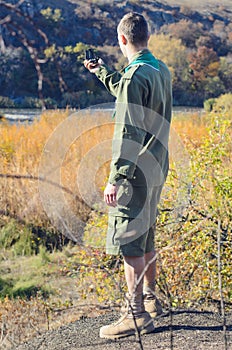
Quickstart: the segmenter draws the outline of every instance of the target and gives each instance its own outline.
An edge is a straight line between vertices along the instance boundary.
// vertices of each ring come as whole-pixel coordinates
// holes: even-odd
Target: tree
[[[219,76],[223,83],[225,88],[225,92],[231,92],[232,90],[232,83],[231,79],[232,73],[232,56],[230,55],[228,55],[228,56],[220,58],[219,75]]]
[[[187,56],[187,52],[186,47],[182,44],[180,39],[173,38],[169,35],[161,34],[155,34],[150,37],[149,44],[149,48],[157,58],[161,59],[165,63],[166,63],[170,70],[172,74],[172,78],[174,86],[181,78],[184,70],[188,68]]]
[[[190,53],[188,58],[189,60],[189,66],[192,78],[192,89],[196,94],[200,94],[203,99],[207,99],[211,97],[216,97],[225,91],[225,88],[222,81],[220,79],[219,74],[220,60],[216,52],[212,49],[204,46],[200,46],[202,47],[198,47],[197,51]]]
[[[195,23],[189,20],[187,20],[183,19],[176,23],[173,23],[169,25],[163,26],[162,29],[171,36],[180,39],[184,45],[188,47],[193,48],[196,46],[196,41],[203,33],[203,25],[200,23]]]
[[[195,82],[201,82],[205,81],[208,77],[214,77],[218,75],[218,73],[220,62],[219,58],[214,50],[210,48],[204,47],[206,46],[200,46],[197,51],[189,54],[189,63],[190,61],[189,67],[191,68]]]
[[[155,34],[150,37],[149,48],[157,58],[162,60],[165,64],[166,63],[172,75],[174,103],[179,104],[186,104],[185,99],[189,100],[186,94],[188,93],[189,86],[191,85],[188,74],[189,66],[187,56],[187,48],[182,43],[180,39],[174,38],[169,35],[161,34]]]
[[[3,29],[8,34],[15,38],[16,46],[23,46],[27,50],[34,65],[37,75],[37,89],[39,98],[44,102],[43,90],[44,76],[42,67],[48,60],[44,53],[44,49],[50,45],[49,40],[45,32],[37,26],[34,20],[32,19],[30,11],[25,11],[24,4],[25,0],[19,0],[16,4],[5,1],[0,1],[0,24],[1,28],[0,33],[0,47],[3,54],[6,50],[6,47],[3,34]],[[66,88],[60,72],[59,64],[56,61],[56,66],[59,78],[59,86],[62,92]],[[56,22],[60,15],[59,11],[53,14]]]

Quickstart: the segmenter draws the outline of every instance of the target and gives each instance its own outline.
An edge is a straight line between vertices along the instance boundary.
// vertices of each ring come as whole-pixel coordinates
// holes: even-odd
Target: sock
[[[156,299],[155,292],[155,282],[150,282],[152,283],[147,284],[149,283],[144,284],[143,293],[145,298],[148,299]]]
[[[134,315],[136,317],[142,314],[145,310],[143,298],[143,294],[139,294],[135,293],[132,295],[131,296],[128,292],[126,295],[126,301],[128,304],[128,308],[129,312],[128,316],[130,317],[131,314],[131,318]],[[132,316],[132,312],[133,310],[133,314]]]

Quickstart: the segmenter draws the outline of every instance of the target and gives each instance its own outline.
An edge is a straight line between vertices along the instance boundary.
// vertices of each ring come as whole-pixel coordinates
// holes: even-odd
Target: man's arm
[[[96,73],[95,73],[99,80],[104,84],[106,88],[113,96],[117,97],[118,94],[118,90],[121,78],[122,78],[122,76],[119,72],[111,70],[110,68],[105,65],[101,65]]]
[[[109,67],[108,68],[100,58],[97,63],[94,63],[94,64],[87,60],[83,61],[85,66],[91,73],[95,73],[95,74],[99,80],[103,83],[108,91],[115,97],[117,97],[119,84],[122,77],[122,76],[119,72],[111,70]]]

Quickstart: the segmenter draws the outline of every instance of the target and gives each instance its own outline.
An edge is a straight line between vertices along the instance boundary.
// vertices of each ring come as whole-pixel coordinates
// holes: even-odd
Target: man
[[[168,69],[164,63],[156,59],[147,48],[149,36],[147,22],[141,14],[131,12],[125,15],[121,20],[117,28],[119,45],[123,55],[127,58],[129,63],[122,73],[112,71],[100,60],[95,64],[85,60],[84,65],[101,80],[110,93],[116,97],[115,125],[112,147],[112,156],[110,176],[104,192],[104,200],[109,207],[109,217],[107,239],[107,253],[114,254],[121,252],[124,260],[124,268],[128,291],[126,298],[127,304],[124,308],[122,317],[115,323],[100,328],[100,337],[113,339],[135,334],[137,328],[141,334],[153,332],[154,328],[152,317],[156,312],[161,314],[160,306],[154,293],[155,283],[155,259],[154,236],[156,213],[161,191],[168,172],[168,139],[171,117],[172,96],[171,85],[171,77]]]

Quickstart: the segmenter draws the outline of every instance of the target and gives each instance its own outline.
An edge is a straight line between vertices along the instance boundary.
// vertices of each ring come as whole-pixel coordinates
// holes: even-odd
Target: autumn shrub
[[[2,208],[0,222],[0,259],[0,295],[0,317],[2,325],[1,343],[7,348],[26,340],[42,331],[53,329],[84,316],[95,315],[113,307],[119,309],[121,300],[126,290],[122,257],[105,255],[105,238],[107,226],[107,214],[96,207],[89,212],[86,218],[81,244],[70,243],[65,246],[61,244],[62,251],[58,251],[54,242],[63,238],[57,235],[57,229],[53,228],[39,203],[37,181],[38,165],[45,142],[58,125],[68,118],[68,112],[61,113],[55,112],[46,113],[40,120],[31,125],[19,126],[1,125],[1,175],[30,175],[30,178],[2,177],[0,182],[2,191],[1,204]],[[172,126],[170,142],[170,171],[162,195],[158,216],[156,238],[157,260],[157,293],[165,307],[182,307],[211,308],[220,305],[219,274],[218,256],[220,252],[221,262],[222,291],[227,311],[232,301],[232,275],[231,270],[232,220],[231,137],[231,112],[221,108],[210,113],[174,116]],[[101,140],[108,140],[112,134],[112,123],[83,134],[81,140],[76,140],[70,147],[64,159],[61,174],[63,187],[70,189],[70,193],[77,193],[76,182],[76,169],[81,159]],[[100,194],[106,181],[108,172],[108,164],[103,164],[103,170],[96,181]],[[67,199],[73,207],[77,203],[67,194]],[[86,125],[92,120],[85,118]],[[47,240],[52,231],[51,240]]]
[[[215,112],[206,114],[173,118],[172,133],[170,144],[170,172],[162,196],[157,227],[156,244],[159,253],[157,257],[159,293],[166,304],[170,298],[173,305],[199,305],[201,301],[219,300],[217,256],[218,248],[217,243],[219,234],[221,241],[222,270],[224,294],[227,301],[231,300],[231,274],[229,266],[229,257],[231,253],[231,172],[231,121],[229,112],[222,110],[219,114]],[[38,165],[45,142],[59,124],[68,118],[68,113],[49,112],[32,125],[20,126],[1,125],[2,136],[1,143],[1,175],[15,175],[30,174],[29,178],[1,177],[2,196],[1,204],[5,214],[19,217],[28,223],[36,224],[49,232],[52,226],[43,210],[38,193]],[[77,288],[83,299],[96,296],[100,302],[118,300],[123,290],[123,270],[120,259],[105,256],[104,251],[107,222],[107,214],[94,207],[83,215],[85,226],[82,236],[82,245],[76,245],[76,251],[64,268],[64,273],[79,275]],[[70,191],[65,194],[67,201],[74,212],[86,210],[84,204],[82,209],[70,194],[79,194],[76,184],[76,170],[82,159],[100,142],[108,141],[112,135],[112,122],[106,122],[104,126],[91,128],[92,119],[88,112],[84,120],[88,131],[83,134],[71,144],[63,160],[61,172],[62,186]],[[19,246],[26,248],[28,243],[17,238],[20,234],[15,228],[9,236],[11,222],[7,225],[1,224],[3,232],[1,243],[6,249],[15,238]],[[96,177],[96,184],[101,194],[109,172],[108,163],[103,163],[101,170]],[[84,174],[81,186],[84,188],[88,174]],[[103,119],[110,120],[107,114]],[[59,160],[54,159],[54,165]],[[176,142],[179,136],[180,142]]]
[[[50,314],[50,310],[48,305],[44,301],[42,296],[38,294],[36,297],[31,298],[27,300],[21,298],[17,298],[12,304],[12,300],[6,296],[4,299],[0,300],[1,319],[2,331],[0,345],[5,349],[9,349],[16,345],[21,343],[29,339],[34,336],[37,336],[41,331],[45,331],[49,329],[49,322],[48,318]]]
[[[220,295],[218,287],[218,255],[220,250],[223,294],[227,302],[231,303],[231,283],[232,277],[230,265],[231,259],[232,230],[231,225],[232,212],[231,199],[232,188],[231,167],[231,137],[232,133],[230,113],[212,113],[206,116],[207,133],[201,140],[185,137],[184,144],[189,153],[191,160],[189,170],[189,176],[185,179],[189,181],[190,189],[189,197],[180,217],[175,218],[172,214],[175,210],[173,199],[163,199],[158,227],[157,246],[160,251],[158,284],[163,292],[170,297],[174,305],[186,304],[191,305],[209,301],[220,301]],[[171,171],[166,185],[175,186],[176,176],[175,171]]]
[[[226,93],[228,94],[223,94],[221,95],[217,98],[209,99],[204,102],[204,109],[209,112],[214,110],[214,112],[220,112],[218,113],[225,112],[230,112],[232,109],[232,94],[230,93]]]
[[[211,112],[213,109],[213,107],[215,103],[215,98],[211,98],[204,101],[204,110],[207,112]]]
[[[228,112],[226,113],[231,113],[232,107],[232,93],[228,93],[220,96],[216,99],[214,104],[213,107],[214,111],[216,112],[223,113]]]

